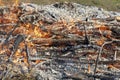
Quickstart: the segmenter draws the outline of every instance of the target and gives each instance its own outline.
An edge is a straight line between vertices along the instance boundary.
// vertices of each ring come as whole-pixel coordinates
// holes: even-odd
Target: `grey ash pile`
[[[76,21],[81,20],[85,20],[87,17],[91,19],[93,18],[104,19],[110,17],[120,16],[120,13],[119,12],[105,11],[104,9],[96,7],[90,6],[85,6],[80,4],[74,3],[57,3],[49,5],[43,5],[45,6],[41,5],[31,4],[26,4],[24,3],[19,6],[23,9],[23,10],[27,12],[27,11],[29,12],[31,10],[36,12],[34,16],[35,17],[36,17],[41,20],[42,19],[43,21],[54,22],[56,21],[57,22],[64,20],[69,22],[70,21],[74,21],[72,20]],[[30,16],[29,14],[28,16]]]
[[[16,6],[1,6],[0,9],[0,64],[0,79],[5,80],[17,80],[15,79],[24,80],[80,80],[120,80],[120,12],[107,11],[101,8],[91,6],[87,6],[75,3],[65,3],[57,3],[49,5],[38,5],[30,3],[22,3]]]

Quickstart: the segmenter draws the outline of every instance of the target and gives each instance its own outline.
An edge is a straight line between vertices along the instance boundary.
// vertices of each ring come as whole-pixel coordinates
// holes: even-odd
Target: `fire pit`
[[[84,16],[80,11],[78,17],[74,16],[70,16],[73,14],[78,15],[72,11],[79,9],[76,6],[80,7],[83,6],[85,10],[89,6],[85,6],[74,3],[57,3],[53,5],[40,6],[38,7],[37,5],[28,3],[22,3],[11,6],[1,6],[0,9],[0,57],[1,55],[0,62],[0,78],[4,80],[8,79],[11,80],[21,79],[36,80],[58,80],[63,79],[61,80],[76,79],[90,79],[110,80],[119,79],[120,75],[120,63],[119,59],[120,47],[120,30],[119,26],[120,26],[119,20],[117,13],[111,16],[110,12],[102,11],[107,13],[112,17],[105,16],[102,14],[104,17],[103,19],[98,13],[98,16],[92,15],[87,15],[87,12]],[[63,13],[66,12],[69,16],[64,14],[56,13],[58,12],[53,13],[52,10],[59,10]],[[99,9],[95,7],[97,9],[99,14]]]

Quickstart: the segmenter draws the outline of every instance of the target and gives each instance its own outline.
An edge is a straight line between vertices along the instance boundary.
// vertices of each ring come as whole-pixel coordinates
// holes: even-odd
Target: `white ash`
[[[26,11],[32,11],[36,12],[40,15],[43,15],[44,17],[44,19],[51,20],[51,19],[55,21],[62,21],[60,20],[70,21],[75,20],[73,21],[84,20],[87,18],[85,17],[91,18],[95,17],[96,18],[104,18],[111,17],[120,16],[120,13],[119,12],[107,11],[101,8],[91,6],[87,6],[75,3],[57,3],[49,5],[43,5],[45,6],[41,5],[38,5],[30,3],[26,4],[27,3],[23,3],[19,6],[21,7]]]
[[[62,4],[64,3],[59,3],[48,5],[39,5],[28,3],[22,3],[20,6],[20,7],[23,11],[24,12],[22,16],[21,15],[21,20],[31,22],[37,21],[41,20],[49,22],[62,21],[60,20],[70,21],[75,20],[73,21],[84,20],[87,18],[85,17],[93,18],[91,17],[100,18],[106,18],[110,16],[114,17],[115,16],[120,16],[120,13],[118,12],[113,12],[105,11],[104,9],[91,6],[86,6],[75,3],[68,3]],[[36,70],[36,80],[66,80],[61,78],[66,77],[66,73],[68,75],[74,75],[74,73],[78,73],[78,71],[82,71],[85,72],[82,70],[86,70],[87,72],[88,66],[89,65],[83,64],[78,64],[72,63],[72,62],[68,64],[69,63],[62,63],[64,62],[57,64],[59,63],[54,64],[54,62],[52,63],[49,62],[49,65],[42,65],[37,67]],[[91,65],[91,71],[94,71],[94,65]],[[107,66],[104,66],[106,71]],[[26,18],[29,18],[27,17],[32,17],[30,18],[26,20]],[[32,10],[32,13],[31,13],[28,12],[31,12]],[[94,56],[92,57],[97,57],[95,56]],[[26,68],[23,69],[26,70]],[[25,14],[28,13],[30,14]],[[82,77],[84,77],[83,75]],[[41,69],[42,68],[44,69]]]

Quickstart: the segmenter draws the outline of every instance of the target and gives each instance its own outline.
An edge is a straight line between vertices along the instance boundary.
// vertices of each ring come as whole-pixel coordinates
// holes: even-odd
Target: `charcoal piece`
[[[18,48],[19,44],[23,41],[24,41],[24,39],[23,35],[18,35],[14,42],[13,47],[13,51],[10,56],[8,60],[9,61],[11,61],[13,55],[14,55]]]
[[[120,29],[118,28],[111,28],[112,34],[115,38],[120,39],[120,35],[119,37],[120,33]]]
[[[7,33],[3,31],[0,31],[0,35],[6,35]]]
[[[114,78],[102,78],[99,80],[117,80]]]
[[[114,21],[115,19],[115,17],[110,17],[106,18],[106,21]]]
[[[19,44],[24,40],[24,39],[23,35],[18,35],[14,42],[14,48],[15,50],[18,49]]]
[[[7,44],[10,37],[15,30],[19,25],[19,22],[18,25],[15,26],[7,35],[7,37],[5,41],[4,40],[4,44]]]
[[[42,76],[38,74],[35,78],[35,80],[43,80]]]
[[[0,6],[0,15],[2,15],[9,14],[10,10],[8,7],[3,7],[1,8]]]
[[[88,38],[89,37],[85,36],[84,43],[86,45],[88,45],[90,43]]]
[[[59,3],[53,4],[54,7],[59,8],[66,8],[73,9],[74,7],[75,6],[71,3],[66,3],[68,2],[64,3],[63,2]]]
[[[60,64],[64,64],[66,62],[63,60],[55,59],[55,63],[56,62]]]

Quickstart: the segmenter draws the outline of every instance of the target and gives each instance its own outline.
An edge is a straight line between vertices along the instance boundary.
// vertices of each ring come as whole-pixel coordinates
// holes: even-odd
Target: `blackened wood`
[[[7,44],[9,39],[9,38],[15,30],[19,25],[19,22],[17,26],[16,24],[15,27],[9,32],[5,41],[4,40],[4,44]]]
[[[6,35],[7,33],[3,31],[0,31],[0,35]]]
[[[118,39],[120,39],[120,28],[111,28],[112,34],[112,36]]]
[[[104,79],[109,80],[114,80],[115,78],[119,78],[120,76],[118,75],[112,74],[111,72],[111,76],[105,75],[95,75],[90,73],[86,73],[81,71],[82,72],[80,72],[77,74],[71,75],[67,75],[67,73],[65,78],[64,76],[64,80],[66,78],[76,79],[80,79],[81,80],[81,77],[79,76],[83,75],[82,78],[82,79],[86,76],[90,78],[90,77],[100,79],[100,80]],[[84,77],[83,78],[83,76],[84,76]],[[97,79],[95,79],[95,80],[96,80]]]
[[[74,45],[76,42],[77,44],[84,44],[84,40],[82,40],[78,38],[78,39],[72,39],[72,38],[63,38],[63,39],[34,39],[34,40],[32,40],[32,41],[34,44],[43,44],[43,43],[48,43],[50,46],[60,46],[60,45],[66,45],[67,46],[68,45],[68,46]],[[74,43],[74,44],[73,43]]]
[[[13,47],[13,51],[10,56],[9,59],[11,62],[12,57],[16,52],[20,43],[23,41],[24,41],[24,39],[23,35],[18,35],[14,42]]]

